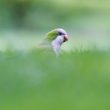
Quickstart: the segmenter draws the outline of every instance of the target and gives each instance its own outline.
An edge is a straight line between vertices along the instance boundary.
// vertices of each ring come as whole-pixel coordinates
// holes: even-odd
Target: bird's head
[[[46,39],[50,41],[51,42],[56,39],[60,36],[61,39],[59,39],[61,44],[64,42],[66,42],[68,40],[68,36],[66,31],[65,30],[61,28],[56,28],[58,29],[55,29],[47,33],[47,35]]]
[[[47,35],[45,39],[49,41],[51,44],[53,49],[56,54],[59,54],[60,48],[62,44],[68,40],[68,36],[66,31],[65,30],[61,28],[56,28],[58,29],[55,29],[47,33]]]

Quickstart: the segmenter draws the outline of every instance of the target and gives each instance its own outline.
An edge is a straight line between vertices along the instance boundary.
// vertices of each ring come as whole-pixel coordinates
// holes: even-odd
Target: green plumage
[[[52,41],[57,37],[58,33],[56,30],[53,30],[47,33],[45,38],[43,38],[49,41]]]

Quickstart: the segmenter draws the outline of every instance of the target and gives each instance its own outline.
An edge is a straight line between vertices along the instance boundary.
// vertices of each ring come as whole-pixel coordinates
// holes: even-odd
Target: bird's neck
[[[63,40],[62,36],[58,36],[57,38],[52,41],[48,40],[49,39],[45,39],[41,42],[43,43],[40,43],[40,47],[43,48],[52,50],[50,49],[52,49],[54,53],[58,56],[60,53],[60,49],[63,42]]]
[[[63,40],[62,36],[58,36],[55,40],[53,40],[51,44],[54,52],[57,54],[55,55],[59,55],[60,53],[60,48],[63,42]]]

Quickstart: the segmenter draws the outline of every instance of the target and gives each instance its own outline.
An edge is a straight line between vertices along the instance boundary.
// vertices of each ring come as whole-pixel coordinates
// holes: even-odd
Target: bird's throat
[[[54,52],[57,54],[55,55],[59,55],[60,53],[60,49],[63,42],[62,36],[58,36],[55,40],[53,40],[51,44]]]

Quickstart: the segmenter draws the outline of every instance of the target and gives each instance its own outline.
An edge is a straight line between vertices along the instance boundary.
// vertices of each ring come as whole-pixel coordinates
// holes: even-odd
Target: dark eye
[[[59,35],[65,35],[61,32],[59,32]]]

